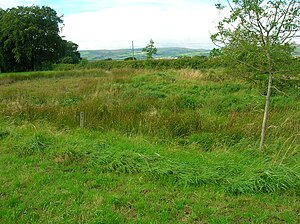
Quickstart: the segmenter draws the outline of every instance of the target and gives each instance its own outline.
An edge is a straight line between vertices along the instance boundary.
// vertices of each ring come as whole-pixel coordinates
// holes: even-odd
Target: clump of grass
[[[193,143],[200,147],[200,148],[205,150],[206,151],[211,151],[215,143],[214,136],[214,134],[212,133],[203,132],[198,134],[193,134],[189,137],[188,142],[188,143],[193,144]]]
[[[228,156],[220,155],[223,159],[227,159],[227,162],[216,164],[217,161],[212,162],[208,155],[205,159],[210,161],[208,162],[202,159],[194,160],[187,163],[181,163],[173,158],[160,157],[156,155],[147,155],[124,152],[120,154],[118,153],[105,157],[106,160],[101,159],[104,164],[99,165],[107,171],[122,173],[141,173],[149,177],[166,182],[170,182],[175,184],[193,186],[214,185],[222,188],[231,193],[268,193],[283,190],[297,189],[300,185],[299,167],[287,167],[283,165],[274,165],[270,167],[268,163],[263,164],[261,171],[259,166],[248,170],[245,163],[233,164],[232,161],[238,159],[233,156]],[[248,158],[253,160],[253,158],[249,157]]]
[[[7,130],[1,130],[0,128],[0,141],[6,138],[10,135],[10,132]]]
[[[30,156],[36,154],[44,154],[49,147],[53,144],[53,140],[51,137],[38,133],[40,134],[35,134],[31,137],[23,137],[19,136],[19,138],[22,138],[22,141],[19,141],[17,144],[13,145],[11,149],[16,152],[16,154],[22,157]]]
[[[274,192],[280,190],[295,189],[295,190],[299,189],[300,185],[300,166],[296,165],[292,167],[288,167],[284,165],[264,163],[262,167],[258,166],[249,168],[251,173],[245,172],[245,174],[240,176],[234,180],[230,181],[230,186],[228,187],[228,191],[236,194],[239,193],[255,193],[259,192],[264,193],[269,193]]]
[[[77,150],[73,148],[69,148],[61,150],[58,152],[53,153],[52,158],[53,156],[53,162],[54,162],[59,165],[66,166],[70,166],[72,165],[77,166],[85,162],[86,160],[86,155],[84,152]]]

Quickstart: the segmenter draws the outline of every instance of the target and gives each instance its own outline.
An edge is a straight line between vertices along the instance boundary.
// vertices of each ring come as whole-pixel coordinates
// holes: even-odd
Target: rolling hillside
[[[116,50],[86,50],[80,51],[81,57],[86,58],[91,61],[96,60],[102,60],[110,58],[116,60],[121,60],[132,56],[132,50],[130,49],[120,49]],[[154,56],[156,57],[154,58],[174,58],[184,56],[206,56],[209,54],[210,50],[200,49],[178,48],[158,48],[158,54]],[[135,49],[135,57],[138,59],[142,59],[146,57],[146,54],[142,52],[142,48],[137,48],[139,49]]]
[[[132,50],[130,49],[119,49],[115,50],[84,50],[80,51],[81,57],[84,58],[88,59],[90,61],[101,60],[110,59],[110,58],[114,60],[122,60],[124,59],[132,56]],[[210,51],[211,50],[203,49],[199,49],[179,48],[174,47],[172,48],[158,48],[158,54],[153,56],[156,58],[175,58],[185,56],[208,56]],[[142,52],[142,48],[138,48],[136,49],[135,50],[135,57],[138,59],[145,59],[146,55],[146,54]],[[297,45],[293,54],[295,57],[299,57],[300,53],[300,47]]]

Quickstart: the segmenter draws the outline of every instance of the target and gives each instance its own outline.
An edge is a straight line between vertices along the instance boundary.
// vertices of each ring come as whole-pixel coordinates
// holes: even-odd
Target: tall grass
[[[250,77],[232,75],[223,69],[165,71],[122,69],[90,70],[15,74],[1,75],[0,83],[0,223],[66,223],[183,223],[239,223],[243,222],[276,223],[299,223],[300,169],[300,122],[299,83],[297,77],[291,77],[288,86],[283,80],[283,76],[275,77],[275,85],[266,146],[263,152],[258,151],[260,130],[264,104],[264,78],[253,81]],[[79,128],[81,111],[86,115],[84,129]]]
[[[129,135],[144,135],[165,141],[196,148],[203,151],[211,151],[230,148],[241,149],[256,146],[258,142],[262,112],[264,107],[264,97],[260,91],[260,87],[255,86],[245,78],[234,76],[227,79],[228,74],[221,70],[194,71],[188,70],[160,72],[148,70],[139,70],[123,69],[110,71],[94,70],[66,72],[45,72],[41,78],[40,73],[24,75],[29,79],[10,84],[1,84],[1,93],[0,112],[3,117],[24,119],[28,121],[46,120],[55,124],[60,127],[75,128],[79,126],[79,118],[80,112],[85,112],[85,129],[98,130],[102,132],[117,131]],[[265,153],[271,156],[275,161],[296,155],[300,144],[298,136],[300,132],[298,90],[297,81],[296,84],[288,86],[282,84],[275,86],[279,90],[272,99],[267,147]],[[24,77],[20,75],[11,77]]]
[[[102,173],[113,172],[113,173],[142,174],[144,177],[182,186],[211,186],[221,188],[225,191],[232,194],[251,193],[267,193],[285,190],[293,190],[299,194],[300,184],[300,167],[296,160],[285,164],[279,163],[274,163],[266,158],[262,160],[254,154],[247,148],[243,152],[237,151],[225,152],[227,151],[221,151],[213,153],[201,153],[201,151],[193,149],[186,151],[184,146],[179,146],[175,152],[168,151],[168,144],[163,144],[159,143],[153,144],[138,136],[129,139],[117,133],[108,133],[100,134],[96,132],[80,130],[70,131],[61,131],[44,122],[34,122],[33,124],[25,123],[21,126],[2,130],[2,146],[6,147],[8,151],[24,159],[34,156],[45,158],[60,166],[70,169],[75,165],[76,169],[91,170],[95,170]]]
[[[220,74],[204,72],[183,71],[179,72],[171,71],[167,72],[120,70],[106,72],[101,70],[82,74],[74,72],[72,78],[56,78],[65,73],[58,73],[50,79],[39,79],[32,81],[21,82],[11,85],[1,85],[1,101],[0,106],[2,115],[17,117],[31,121],[41,119],[45,119],[56,124],[61,127],[78,127],[80,111],[85,113],[85,128],[94,130],[107,131],[117,130],[128,134],[144,134],[149,136],[172,140],[177,139],[182,144],[194,144],[205,150],[210,150],[218,146],[230,147],[240,143],[255,144],[259,136],[259,132],[264,100],[258,89],[242,79],[238,79],[230,81],[222,81],[217,78]],[[297,103],[297,90],[290,93],[296,95],[289,97],[288,104],[284,94],[275,96],[272,101],[273,108],[271,112],[269,139],[284,139],[299,134],[300,123],[296,121],[299,116],[299,103]],[[299,140],[289,141],[285,144],[291,143],[293,147],[299,145]]]

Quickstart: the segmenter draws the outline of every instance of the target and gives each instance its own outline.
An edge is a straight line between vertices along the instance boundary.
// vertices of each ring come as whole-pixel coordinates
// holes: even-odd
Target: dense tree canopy
[[[2,71],[20,71],[35,70],[46,63],[58,63],[64,56],[69,56],[70,50],[78,54],[77,47],[73,42],[72,44],[62,39],[60,35],[60,30],[63,24],[62,18],[58,16],[55,10],[45,6],[35,6],[25,7],[22,6],[0,11],[0,66]],[[72,47],[76,46],[76,50]]]

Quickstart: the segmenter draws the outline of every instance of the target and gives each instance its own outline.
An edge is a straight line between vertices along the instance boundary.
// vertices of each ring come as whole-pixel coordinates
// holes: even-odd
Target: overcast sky
[[[60,0],[0,0],[0,8],[4,9],[18,6],[33,5],[47,5],[57,11],[58,15],[64,15],[63,18],[65,26],[62,33],[65,38],[78,44],[80,50],[112,49],[131,48],[131,41],[134,41],[136,47],[144,47],[149,41],[151,37],[154,41],[156,47],[177,47],[200,48],[211,49],[213,46],[210,39],[210,33],[215,32],[214,28],[219,18],[219,14],[214,5],[219,0]]]

